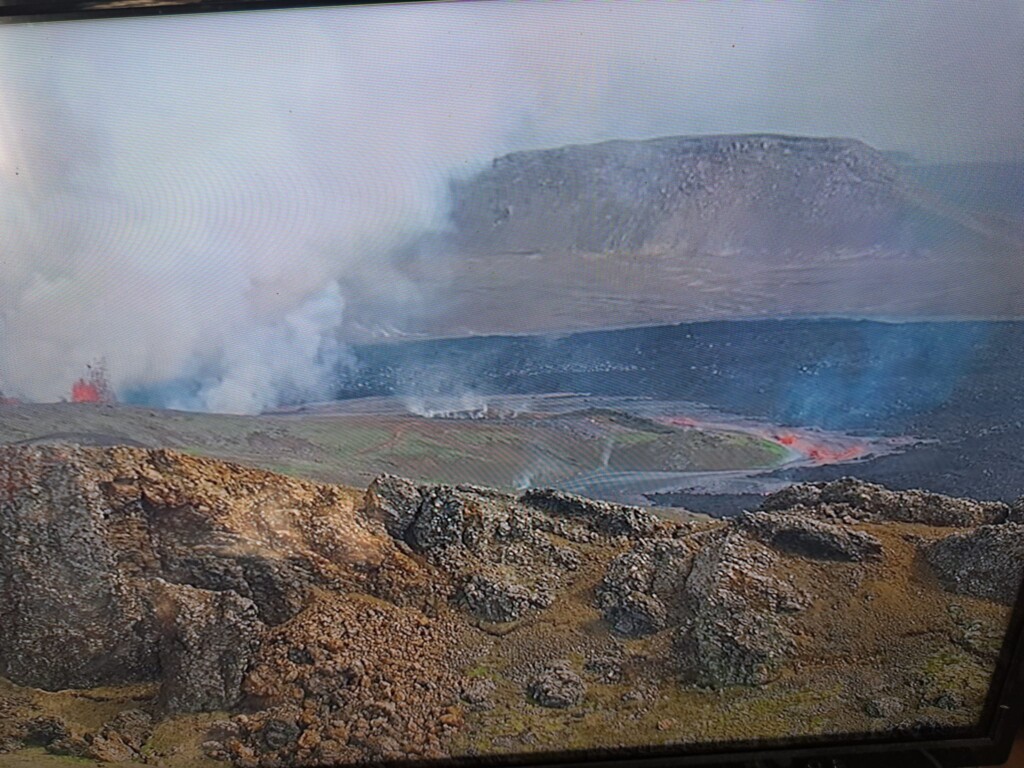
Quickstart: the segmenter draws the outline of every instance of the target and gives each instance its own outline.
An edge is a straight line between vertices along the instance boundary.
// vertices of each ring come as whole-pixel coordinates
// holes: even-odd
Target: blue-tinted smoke
[[[861,428],[934,409],[950,399],[992,329],[983,323],[867,323],[853,326],[853,343],[845,345],[794,371],[780,392],[779,416],[788,422],[830,428]]]

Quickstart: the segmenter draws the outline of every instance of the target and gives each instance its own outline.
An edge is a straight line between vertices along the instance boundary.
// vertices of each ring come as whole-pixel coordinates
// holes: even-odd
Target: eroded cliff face
[[[151,762],[226,760],[244,766],[315,765],[372,760],[784,736],[877,729],[967,726],[977,719],[1024,562],[1024,532],[1016,508],[915,492],[895,492],[853,480],[792,488],[766,499],[761,508],[728,522],[669,522],[639,508],[600,503],[550,490],[511,494],[482,488],[420,485],[384,474],[364,493],[162,450],[44,446],[0,449],[0,677],[0,699],[9,723],[0,730],[0,749],[42,746],[52,753]],[[65,699],[104,690],[108,717],[77,716]]]
[[[892,242],[913,206],[913,183],[880,153],[858,140],[774,135],[670,136],[642,141],[616,141],[515,153],[496,159],[489,168],[469,180],[453,185],[453,222],[460,244],[469,252],[575,251],[589,253],[646,252],[675,248],[681,256],[698,250],[743,249],[806,254],[826,248],[860,248]]]
[[[450,227],[410,247],[405,269],[432,301],[408,322],[408,332],[440,336],[562,332],[716,319],[837,315],[895,317],[988,317],[1021,314],[1020,260],[1024,247],[1021,238],[951,205],[926,190],[874,148],[854,139],[752,134],[665,137],[638,141],[620,140],[518,152],[498,158],[485,170],[452,184]],[[353,318],[372,309],[354,298]]]
[[[170,452],[119,448],[104,449],[53,446],[0,450],[0,571],[3,575],[4,623],[0,638],[0,674],[20,684],[52,690],[156,680],[164,673],[166,703],[179,710],[226,708],[238,703],[240,681],[266,628],[282,624],[305,608],[316,588],[338,593],[362,592],[405,604],[424,600],[436,586],[433,576],[397,549],[382,527],[357,513],[358,497],[344,489],[314,485],[258,471]]]

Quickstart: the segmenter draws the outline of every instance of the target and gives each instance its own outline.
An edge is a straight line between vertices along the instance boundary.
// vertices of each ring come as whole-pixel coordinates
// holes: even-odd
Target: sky
[[[29,399],[53,400],[65,395],[86,364],[103,355],[117,389],[187,376],[203,382],[198,398],[181,406],[247,413],[272,405],[282,390],[313,399],[329,391],[331,371],[346,359],[346,343],[334,332],[353,292],[380,296],[382,327],[441,297],[425,296],[394,267],[391,255],[417,233],[446,226],[447,183],[510,151],[611,139],[683,134],[770,132],[851,137],[926,160],[1024,160],[1024,2],[648,2],[495,2],[369,6],[24,24],[0,26],[0,390]]]

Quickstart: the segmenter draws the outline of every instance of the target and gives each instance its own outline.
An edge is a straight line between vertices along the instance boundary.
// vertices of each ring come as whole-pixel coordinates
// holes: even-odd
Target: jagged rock
[[[936,526],[970,527],[1001,522],[1007,518],[1009,507],[1001,502],[983,502],[946,496],[941,494],[917,490],[893,491],[879,485],[847,477],[826,483],[798,484],[767,496],[761,505],[762,511],[782,511],[797,507],[809,510],[811,515],[838,520],[846,519],[918,523]]]
[[[820,486],[821,494],[820,499],[824,504],[843,505],[873,520],[918,523],[937,526],[968,527],[999,522],[1005,519],[1008,509],[1007,505],[997,502],[984,502],[955,498],[936,493],[917,490],[903,491],[892,491],[881,486],[852,478],[843,478]]]
[[[566,708],[578,705],[582,702],[586,692],[586,686],[580,677],[564,662],[557,662],[547,667],[531,681],[527,689],[528,695],[539,705],[552,708]]]
[[[764,511],[781,511],[799,507],[811,507],[818,504],[821,500],[821,489],[820,485],[805,483],[792,485],[766,496],[760,505],[760,509]]]
[[[642,508],[597,501],[551,489],[532,489],[523,493],[519,498],[522,503],[556,517],[562,517],[580,521],[593,530],[604,535],[637,537],[652,534],[659,523],[656,517]]]
[[[90,478],[89,452],[60,446],[21,448],[0,447],[0,605],[4,606],[3,630],[0,634],[0,675],[20,684],[50,690],[153,679],[158,673],[155,638],[146,639],[147,605],[119,565],[125,554],[111,534],[119,521],[107,505],[96,482]]]
[[[696,684],[717,688],[733,685],[761,685],[771,681],[777,673],[779,666],[792,651],[792,641],[776,616],[760,616],[747,602],[728,595],[696,615],[681,627],[676,643],[682,666]]]
[[[419,512],[409,526],[406,537],[409,543],[416,551],[425,553],[461,544],[465,517],[464,501],[444,485],[427,489]]]
[[[487,621],[502,622],[517,620],[531,607],[544,608],[551,604],[551,595],[528,588],[509,580],[482,573],[472,575],[462,587],[461,597],[471,613]]]
[[[945,589],[953,592],[997,601],[1009,605],[1014,603],[1024,575],[1024,524],[1008,523],[1001,525],[984,526],[969,532],[953,534],[930,544],[923,551],[924,557]]]
[[[668,612],[663,602],[658,597],[637,591],[633,591],[625,594],[613,604],[604,609],[604,616],[615,631],[628,636],[637,637],[657,632],[666,627]]]
[[[242,680],[259,644],[263,626],[251,601],[232,592],[213,592],[156,580],[153,590],[153,599],[161,633],[159,656],[163,677],[159,698],[161,705],[169,711],[184,712],[223,710],[232,708],[240,698]]]
[[[612,561],[598,589],[598,604],[605,618],[617,632],[631,636],[639,636],[659,631],[667,626],[670,613],[667,603],[678,603],[681,598],[683,585],[693,563],[694,543],[688,540],[657,539],[641,541],[631,550]]]
[[[1006,522],[1024,524],[1024,495],[1018,498],[1011,504],[1007,515]]]
[[[221,551],[198,547],[186,553],[167,553],[162,560],[165,579],[212,591],[231,591],[251,600],[256,605],[261,620],[268,625],[280,624],[295,615],[302,607],[311,587],[316,583],[316,577],[299,561],[279,560],[257,555],[247,555],[242,552],[233,557],[223,557]],[[245,541],[238,541],[239,547],[244,549]]]
[[[759,540],[783,552],[812,559],[859,562],[868,559],[880,558],[882,550],[881,542],[869,534],[823,522],[803,515],[761,512],[747,512],[736,519],[736,524]]]
[[[160,656],[164,625],[154,609],[152,585],[158,580],[223,594],[224,611],[238,597],[251,598],[263,619],[280,624],[301,609],[313,587],[353,589],[414,602],[436,585],[423,568],[402,554],[378,526],[365,520],[335,488],[171,451],[117,447],[99,448],[64,445],[0,446],[0,591],[4,628],[0,635],[0,674],[16,683],[50,690],[160,680],[165,673]]]
[[[422,504],[423,499],[420,491],[414,483],[406,479],[387,474],[381,474],[369,486],[365,499],[365,509],[369,516],[382,522],[390,535],[395,539],[404,540],[407,532]]]
[[[367,495],[367,515],[378,519],[391,520],[391,535],[401,533],[412,550],[425,556],[430,564],[451,578],[451,584],[460,585],[455,599],[477,617],[489,621],[504,622],[516,620],[529,608],[544,608],[551,604],[551,592],[567,573],[579,568],[581,556],[571,548],[554,543],[547,534],[558,533],[556,519],[520,503],[515,495],[469,486],[415,485],[400,478],[382,476],[377,479]]]
[[[724,529],[713,539],[705,543],[695,557],[692,570],[686,582],[686,595],[691,609],[677,631],[674,644],[679,665],[685,676],[698,684],[717,688],[732,685],[758,685],[770,681],[794,651],[793,639],[780,614],[779,605],[790,590],[772,574],[780,571],[778,561],[770,553],[735,530]]]
[[[604,683],[618,683],[622,681],[624,675],[623,664],[623,653],[620,646],[613,646],[610,651],[589,657],[584,664],[584,670],[595,677],[597,681]]]
[[[949,526],[976,513],[1000,517],[998,508],[909,492],[898,494],[862,484],[807,487],[765,502],[780,507],[731,521],[646,525],[636,510],[547,492],[522,497],[465,486],[416,486],[396,478],[379,478],[361,510],[350,492],[169,452],[51,447],[0,450],[0,610],[7,623],[0,633],[0,663],[18,668],[13,653],[28,648],[45,670],[55,646],[24,622],[48,621],[59,605],[69,621],[56,641],[90,629],[100,617],[117,625],[102,630],[105,654],[146,660],[137,678],[162,683],[160,697],[170,709],[232,708],[234,717],[205,738],[203,754],[253,768],[288,767],[445,757],[467,709],[503,711],[505,689],[486,679],[466,680],[467,670],[485,658],[509,662],[508,673],[538,705],[569,708],[583,701],[587,691],[575,668],[549,659],[580,657],[587,683],[634,685],[627,709],[639,715],[672,685],[761,685],[784,671],[801,685],[814,684],[813,660],[829,654],[837,641],[863,661],[893,657],[903,679],[916,680],[916,665],[953,644],[985,651],[999,639],[998,607],[966,600],[952,627],[940,606],[956,602],[902,555],[914,541],[946,587],[1008,602],[994,585],[1020,579],[1022,525],[1010,521],[968,531],[887,524],[901,515]],[[93,734],[40,726],[38,738],[53,753],[141,762],[144,742],[130,722],[111,723]],[[905,628],[867,620],[877,578],[897,574],[928,595]],[[848,689],[879,697],[851,703],[873,717],[903,717],[877,686],[888,669],[853,672]],[[939,684],[913,693],[915,706],[952,706],[946,720],[966,714],[975,702],[971,686],[949,692]],[[537,632],[468,620],[510,621],[558,601]],[[18,704],[16,729],[0,728],[0,743],[22,738],[25,719],[41,713]],[[606,624],[596,623],[586,601],[602,563],[608,563],[595,595]],[[631,636],[663,632],[639,645],[609,637],[608,628]],[[87,608],[94,588],[112,611]],[[71,506],[76,516],[66,521],[48,507]],[[875,561],[883,545],[894,547],[882,566]],[[54,590],[45,605],[32,594]],[[69,680],[67,666],[50,680]],[[846,609],[857,624],[843,624]]]
[[[34,718],[25,723],[24,734],[24,743],[30,746],[40,746],[45,747],[52,743],[69,737],[72,733],[64,720],[54,716],[43,715]]]
[[[865,714],[872,718],[891,718],[900,714],[904,711],[905,707],[903,703],[899,698],[888,696],[875,697],[864,702],[863,707]]]
[[[493,697],[497,689],[496,683],[488,678],[471,678],[463,682],[461,693],[461,699],[469,705],[471,709],[477,711],[488,710],[494,708]]]

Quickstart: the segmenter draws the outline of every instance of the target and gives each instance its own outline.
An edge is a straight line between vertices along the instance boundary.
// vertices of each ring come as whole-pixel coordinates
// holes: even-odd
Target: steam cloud
[[[248,413],[289,400],[322,397],[354,334],[400,329],[404,318],[445,297],[421,295],[398,258],[420,232],[445,227],[447,182],[513,149],[678,133],[764,131],[853,136],[879,147],[943,159],[1024,157],[1020,123],[1024,105],[1018,78],[1021,27],[1018,3],[976,3],[956,7],[932,3],[869,5],[499,3],[309,10],[10,26],[0,29],[0,378],[6,393],[43,401],[61,398],[89,360],[106,355],[116,389],[189,378],[200,387],[169,394],[164,405]],[[355,303],[372,309],[355,326],[347,311]],[[444,269],[443,254],[416,254]]]

